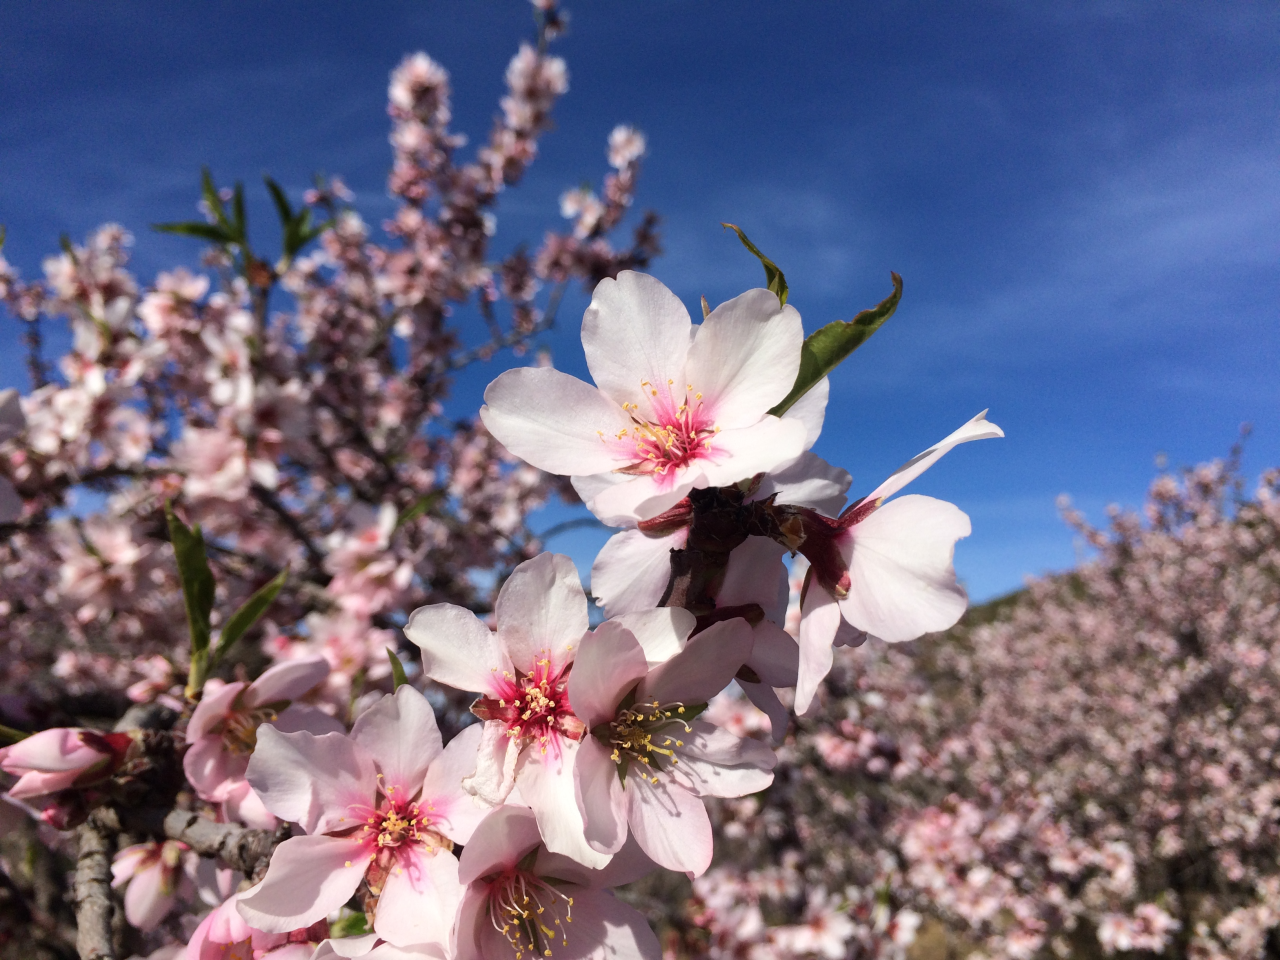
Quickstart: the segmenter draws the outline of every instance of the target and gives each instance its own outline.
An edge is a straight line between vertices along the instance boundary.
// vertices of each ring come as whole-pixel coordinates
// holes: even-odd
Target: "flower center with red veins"
[[[385,786],[376,807],[359,804],[350,806],[348,819],[361,822],[355,833],[370,860],[365,880],[374,897],[380,894],[388,874],[393,870],[402,870],[412,865],[404,855],[415,849],[433,855],[439,850],[451,851],[454,845],[433,826],[436,819],[433,807],[412,799],[402,790],[394,786]]]
[[[516,960],[523,960],[526,954],[532,956],[553,957],[555,947],[568,945],[568,926],[572,921],[573,898],[556,889],[534,874],[519,870],[512,870],[491,881],[488,904],[491,923],[512,947]]]
[[[675,382],[668,379],[665,390],[660,390],[648,381],[642,381],[642,389],[649,399],[651,414],[649,418],[641,416],[638,404],[624,402],[623,407],[630,417],[632,426],[621,430],[611,438],[600,432],[600,437],[623,457],[635,457],[635,462],[617,471],[629,474],[654,474],[665,476],[695,460],[708,456],[714,436],[720,431],[704,407],[702,392],[695,392],[692,384],[688,384],[683,399],[678,400],[672,391]]]
[[[562,737],[577,741],[584,735],[585,725],[573,713],[568,703],[567,688],[569,665],[559,670],[553,669],[549,658],[545,657],[535,663],[532,673],[518,675],[505,671],[499,676],[495,674],[493,694],[479,698],[472,706],[472,713],[483,720],[500,722],[506,724],[506,735],[521,744],[538,743],[543,754]]]

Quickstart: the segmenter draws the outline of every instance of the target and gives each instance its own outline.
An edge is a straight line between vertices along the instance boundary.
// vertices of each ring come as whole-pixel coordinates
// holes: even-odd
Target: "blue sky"
[[[639,203],[663,215],[666,252],[652,270],[693,307],[701,293],[714,303],[760,283],[759,267],[717,223],[735,221],[785,270],[807,330],[875,303],[888,292],[890,269],[906,278],[899,314],[837,372],[820,453],[853,472],[855,494],[986,406],[1009,438],[958,448],[912,488],[956,502],[974,518],[974,535],[957,548],[957,568],[977,599],[1017,588],[1025,574],[1071,566],[1078,550],[1053,505],[1062,492],[1100,521],[1106,503],[1138,504],[1161,452],[1174,467],[1225,454],[1244,420],[1254,424],[1245,462],[1250,474],[1280,462],[1280,12],[1273,3],[757,2],[753,0],[593,0],[572,6],[572,29],[556,48],[569,62],[571,84],[535,168],[499,209],[501,245],[538,237],[555,216],[560,190],[602,174],[604,139],[615,122],[633,122],[650,138]],[[9,229],[5,255],[31,277],[64,232],[78,239],[102,221],[119,221],[136,234],[134,265],[145,283],[160,269],[197,258],[195,243],[149,232],[148,223],[191,216],[200,165],[251,187],[251,228],[267,246],[272,214],[258,182],[267,171],[298,195],[316,169],[343,175],[370,223],[387,215],[386,75],[405,53],[424,48],[454,76],[456,125],[477,140],[489,130],[507,58],[532,27],[526,1],[179,3],[129,2],[0,5],[0,221]],[[584,372],[576,333],[585,297],[572,296],[547,341],[562,369]],[[0,384],[22,384],[15,329],[0,327]],[[494,364],[458,383],[452,413],[473,412]],[[586,563],[604,536],[581,531],[550,543]]]

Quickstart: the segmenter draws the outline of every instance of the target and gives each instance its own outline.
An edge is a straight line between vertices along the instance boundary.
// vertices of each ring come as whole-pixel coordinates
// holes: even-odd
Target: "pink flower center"
[[[656,388],[648,381],[642,381],[642,387],[649,398],[651,413],[649,418],[641,417],[638,404],[624,402],[623,407],[630,417],[633,426],[621,430],[612,438],[601,436],[621,457],[635,457],[635,462],[617,472],[636,474],[656,474],[664,477],[693,461],[710,455],[712,440],[720,430],[704,407],[702,392],[694,392],[693,384],[688,384],[683,399],[678,402],[672,391],[674,380],[668,380],[664,391]]]
[[[264,723],[274,723],[278,718],[278,713],[273,709],[267,707],[250,710],[235,710],[227,715],[223,725],[222,739],[227,750],[233,754],[246,756],[251,755],[256,746],[258,727]]]
[[[551,957],[555,946],[568,946],[567,927],[572,921],[573,898],[554,888],[534,874],[516,869],[508,871],[491,881],[488,903],[491,923],[513,948],[517,960],[523,960],[525,955]]]
[[[471,712],[483,720],[500,722],[506,724],[506,735],[522,744],[538,742],[544,755],[550,747],[557,747],[561,735],[577,742],[584,735],[585,727],[581,720],[574,715],[569,705],[567,690],[569,665],[557,670],[552,667],[548,656],[535,663],[532,673],[517,675],[504,671],[499,678],[495,674],[493,695],[481,697],[472,705]]]
[[[407,854],[420,848],[432,856],[440,849],[451,850],[454,844],[434,828],[434,808],[412,799],[406,791],[394,785],[383,786],[377,807],[359,804],[348,807],[350,818],[361,822],[355,833],[370,859],[366,880],[373,895],[379,895],[387,876],[392,870],[417,869]]]

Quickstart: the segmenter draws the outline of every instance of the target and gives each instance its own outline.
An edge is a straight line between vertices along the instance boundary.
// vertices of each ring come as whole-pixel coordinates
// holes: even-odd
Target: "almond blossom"
[[[925,633],[945,629],[955,624],[967,606],[967,594],[957,582],[952,561],[955,542],[971,533],[968,517],[954,505],[927,496],[909,495],[884,503],[959,443],[1004,436],[1001,428],[985,420],[985,410],[950,435],[904,464],[867,496],[852,504],[833,521],[812,513],[801,550],[812,564],[801,607],[799,676],[794,709],[801,714],[811,706],[819,683],[832,667],[832,644],[839,638],[842,620],[854,629],[892,643],[915,639]]]
[[[245,778],[260,726],[266,722],[282,733],[305,731],[312,734],[346,731],[343,725],[317,708],[292,702],[324,681],[331,671],[324,658],[316,657],[276,664],[251,683],[241,681],[226,683],[213,678],[206,682],[202,699],[193,712],[185,735],[190,745],[183,758],[183,767],[188,779],[201,798],[220,805],[225,818],[263,829],[273,829],[277,823]]]
[[[117,852],[111,867],[113,888],[127,885],[124,896],[125,913],[129,923],[143,931],[153,930],[173,908],[180,893],[188,895],[195,890],[188,875],[194,870],[197,858],[185,844],[170,839],[161,843],[153,842],[132,845]]]
[[[310,960],[318,944],[327,938],[330,925],[323,919],[308,927],[286,932],[269,933],[250,926],[238,913],[238,900],[255,891],[255,887],[230,897],[206,915],[191,935],[185,951],[185,960],[256,960],[268,957],[272,960]]]
[[[767,413],[790,391],[798,371],[803,331],[799,314],[766,289],[751,290],[719,306],[696,329],[680,299],[654,277],[623,270],[615,280],[602,279],[583,318],[582,340],[595,387],[548,367],[529,367],[506,371],[487,388],[481,417],[488,429],[514,454],[548,472],[596,481],[587,506],[609,526],[651,518],[674,505],[692,489],[728,485],[792,461],[804,450],[805,426]]]
[[[69,728],[52,728],[31,735],[7,747],[0,748],[0,770],[20,777],[7,793],[13,799],[30,800],[75,787],[84,787],[107,779],[124,760],[134,740],[126,733],[101,733],[93,730]]]
[[[574,565],[566,556],[544,553],[519,565],[504,584],[496,600],[496,632],[491,632],[471,611],[447,603],[423,607],[412,614],[404,633],[422,649],[423,675],[447,686],[480,693],[470,710],[484,721],[475,773],[467,787],[486,802],[504,802],[518,783],[522,800],[534,810],[548,849],[599,868],[610,858],[587,844],[574,796],[573,761],[587,729],[571,708],[567,685],[577,646],[588,630],[587,602]]]
[[[554,957],[569,960],[656,960],[663,955],[656,938],[641,914],[615,898],[605,888],[636,878],[613,868],[598,872],[544,850],[535,815],[524,807],[505,805],[495,810],[480,824],[462,854],[458,876],[467,887],[458,914],[456,960],[492,960]]]
[[[246,777],[268,810],[281,819],[297,823],[305,834],[285,841],[274,854],[261,885],[238,902],[241,916],[252,926],[268,932],[285,932],[315,924],[360,891],[375,933],[400,946],[434,942],[447,949],[460,892],[453,843],[465,843],[486,809],[461,790],[461,779],[474,768],[479,730],[466,729],[443,750],[433,711],[421,693],[403,685],[395,693],[380,700],[359,716],[350,734],[281,733],[269,725],[261,727]]]
[[[751,651],[754,637],[748,624],[739,618],[717,623],[690,640],[678,653],[651,669],[646,650],[636,635],[619,621],[608,621],[583,640],[568,687],[571,704],[591,732],[582,742],[576,758],[577,801],[583,816],[585,835],[592,847],[611,854],[620,850],[630,831],[645,854],[658,865],[697,876],[708,868],[712,854],[711,826],[701,796],[737,797],[757,792],[771,784],[774,752],[758,741],[738,738],[697,717],[708,701],[726,687]]]

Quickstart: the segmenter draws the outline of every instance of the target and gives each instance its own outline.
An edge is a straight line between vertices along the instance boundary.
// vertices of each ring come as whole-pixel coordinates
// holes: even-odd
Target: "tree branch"
[[[155,808],[137,808],[121,810],[102,808],[94,814],[101,823],[116,831],[125,830],[180,841],[202,856],[217,858],[252,880],[263,876],[274,848],[291,835],[286,824],[273,831],[250,829],[227,823],[218,823],[192,811],[176,809],[167,811]]]
[[[110,831],[103,826],[96,817],[92,817],[78,828],[78,851],[74,882],[74,894],[77,922],[77,949],[81,960],[118,960],[113,941],[113,920],[115,909],[111,888],[112,839]]]

